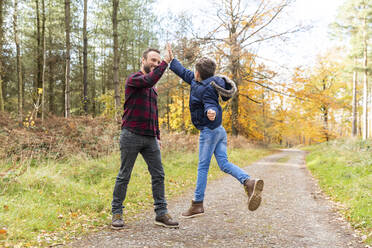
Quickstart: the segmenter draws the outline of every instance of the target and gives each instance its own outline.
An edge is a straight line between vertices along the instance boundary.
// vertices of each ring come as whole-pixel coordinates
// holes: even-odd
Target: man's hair
[[[216,64],[213,60],[206,57],[202,57],[204,58],[199,59],[196,64],[195,67],[196,71],[198,71],[202,80],[204,80],[210,77],[214,76],[214,75],[216,68]]]
[[[146,59],[147,59],[147,56],[149,52],[153,51],[158,53],[159,55],[160,53],[160,51],[154,48],[150,48],[146,49],[143,53],[142,57]]]

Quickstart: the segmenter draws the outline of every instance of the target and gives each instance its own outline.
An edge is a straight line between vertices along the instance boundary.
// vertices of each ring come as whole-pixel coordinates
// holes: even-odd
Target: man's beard
[[[151,71],[151,66],[147,65],[144,65],[143,68],[146,73],[150,73]]]

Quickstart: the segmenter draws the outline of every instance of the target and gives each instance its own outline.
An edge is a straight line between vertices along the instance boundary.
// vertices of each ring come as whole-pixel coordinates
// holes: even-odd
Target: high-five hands
[[[164,58],[165,62],[167,62],[169,64],[173,59],[173,55],[170,43],[167,43],[166,48],[167,48],[167,52]]]
[[[210,121],[214,121],[216,116],[216,112],[214,110],[210,109],[207,111],[207,116]]]

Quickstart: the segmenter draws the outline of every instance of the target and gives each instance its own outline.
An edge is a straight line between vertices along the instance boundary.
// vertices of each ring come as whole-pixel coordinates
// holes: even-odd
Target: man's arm
[[[156,67],[153,71],[147,74],[143,74],[137,73],[135,74],[127,80],[127,85],[131,87],[142,88],[150,88],[154,86],[160,79],[166,69],[168,65],[165,61],[162,61],[160,65]]]
[[[171,62],[170,66],[170,70],[171,70],[178,76],[183,79],[186,83],[191,84],[191,82],[194,78],[194,73],[191,71],[183,67],[183,66],[178,60],[174,58]]]

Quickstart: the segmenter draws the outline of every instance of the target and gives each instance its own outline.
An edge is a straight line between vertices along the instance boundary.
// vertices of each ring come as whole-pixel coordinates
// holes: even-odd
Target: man
[[[124,227],[123,214],[123,203],[125,199],[128,185],[133,167],[138,154],[140,152],[148,166],[149,171],[152,179],[152,190],[154,202],[154,210],[156,214],[155,224],[171,228],[178,228],[178,222],[172,220],[167,210],[167,205],[165,197],[164,180],[164,172],[161,160],[159,145],[160,134],[158,120],[157,93],[154,86],[160,79],[167,67],[171,59],[168,54],[161,63],[160,53],[158,50],[150,48],[143,52],[141,70],[130,75],[126,81],[125,90],[125,94],[124,113],[122,119],[122,129],[120,137],[121,165],[116,181],[113,194],[112,209],[112,228],[119,229]]]

